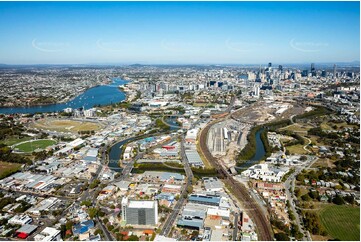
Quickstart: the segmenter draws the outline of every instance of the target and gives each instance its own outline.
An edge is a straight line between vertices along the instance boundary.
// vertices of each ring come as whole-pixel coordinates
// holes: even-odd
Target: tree
[[[311,199],[311,197],[307,194],[305,194],[301,196],[301,199],[304,201],[310,201]]]
[[[131,235],[128,239],[128,241],[139,241],[139,237],[135,235]]]
[[[85,200],[80,203],[81,206],[86,205],[84,206],[90,207],[92,204],[93,203],[89,200]]]
[[[307,157],[303,155],[303,156],[300,157],[300,161],[306,161],[307,159]]]
[[[96,215],[97,217],[97,215],[99,211],[99,209],[95,208],[89,208],[88,211],[89,216],[92,220]]]
[[[333,198],[332,202],[338,205],[342,205],[346,203],[345,202],[343,198],[341,196],[337,195],[336,195],[334,199]]]
[[[278,241],[290,241],[290,239],[288,235],[282,232],[280,233],[276,233],[275,235],[275,239]]]
[[[193,186],[191,185],[190,184],[187,188],[187,193],[189,194],[193,192]]]
[[[73,226],[74,222],[73,224],[73,221],[68,221],[65,225],[66,230],[71,230]]]

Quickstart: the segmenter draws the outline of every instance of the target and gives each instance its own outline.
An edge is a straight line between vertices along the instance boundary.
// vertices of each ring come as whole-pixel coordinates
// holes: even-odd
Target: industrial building
[[[25,239],[33,233],[38,227],[39,226],[26,224],[24,225],[15,232],[15,236],[21,239]]]
[[[189,202],[201,204],[206,205],[215,206],[219,206],[220,204],[221,198],[218,196],[207,195],[197,194],[191,194],[188,198]]]
[[[177,226],[186,228],[195,229],[199,230],[203,228],[204,222],[204,220],[206,216],[207,209],[205,206],[198,204],[188,203],[183,210],[181,216],[178,220],[177,222]]]
[[[191,145],[186,147],[185,153],[188,161],[191,166],[200,167],[204,167],[204,164],[197,150],[195,145]]]

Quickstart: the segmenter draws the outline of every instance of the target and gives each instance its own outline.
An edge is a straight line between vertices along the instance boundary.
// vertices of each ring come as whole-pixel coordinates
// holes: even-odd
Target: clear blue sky
[[[360,60],[360,2],[104,2],[0,2],[0,63],[11,64],[69,64],[108,63],[142,63],[195,64],[224,63],[247,64],[267,63],[342,62]]]

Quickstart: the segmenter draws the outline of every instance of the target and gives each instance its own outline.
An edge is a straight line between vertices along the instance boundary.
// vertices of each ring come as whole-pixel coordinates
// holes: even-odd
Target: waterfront
[[[125,100],[126,96],[123,92],[119,90],[119,85],[123,85],[129,82],[118,78],[113,78],[113,83],[106,85],[97,86],[89,89],[72,100],[68,102],[64,103],[51,104],[47,105],[32,106],[12,107],[4,107],[0,108],[0,113],[6,114],[19,113],[32,114],[36,113],[55,112],[61,111],[67,108],[82,108],[88,109],[98,105],[107,105]]]
[[[241,164],[240,166],[236,167],[237,169],[242,171],[259,162],[264,157],[266,153],[264,145],[261,138],[261,135],[264,130],[263,128],[259,130],[258,130],[255,135],[256,141],[256,152],[254,156],[249,160]]]
[[[112,146],[111,147],[109,153],[109,160],[108,167],[112,170],[116,172],[121,172],[123,169],[119,167],[120,163],[119,162],[121,158],[122,152],[122,146],[132,140],[136,139],[136,137],[131,137],[133,138],[129,138],[116,143]]]
[[[134,140],[141,138],[139,137],[132,137],[118,142],[111,146],[109,153],[109,160],[108,167],[112,170],[118,172],[120,172],[124,169],[119,167],[122,153],[122,146],[127,143]],[[171,124],[170,130],[173,131],[178,130],[180,127],[177,122],[176,119],[172,118],[166,118],[165,121],[170,124]],[[143,136],[144,139],[147,136]]]

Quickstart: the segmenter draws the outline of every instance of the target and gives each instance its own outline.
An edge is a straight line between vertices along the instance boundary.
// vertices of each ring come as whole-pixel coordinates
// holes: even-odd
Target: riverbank
[[[0,108],[0,113],[6,114],[19,113],[32,114],[36,113],[59,112],[63,111],[66,108],[70,108],[74,109],[84,107],[82,108],[88,109],[97,106],[112,105],[110,104],[118,103],[126,99],[126,94],[120,91],[117,87],[128,82],[123,80],[119,78],[112,78],[112,85],[99,85],[86,90],[85,92],[79,95],[75,98],[65,103],[60,103],[44,105],[29,106],[11,107],[4,107]]]
[[[1,105],[0,103],[0,109],[3,108],[17,108],[26,106],[27,107],[31,107],[42,106],[51,105],[62,104],[73,101],[76,98],[80,95],[84,94],[87,91],[93,88],[96,88],[102,86],[108,85],[112,83],[112,81],[107,81],[109,82],[105,82],[91,86],[80,88],[83,90],[78,90],[75,92],[70,94],[66,97],[61,99],[55,100],[52,96],[50,97],[39,97],[33,101],[29,102],[27,102],[24,106],[24,103],[17,105]],[[49,98],[49,100],[53,100],[50,102],[39,102],[39,99],[43,99],[45,98]]]

